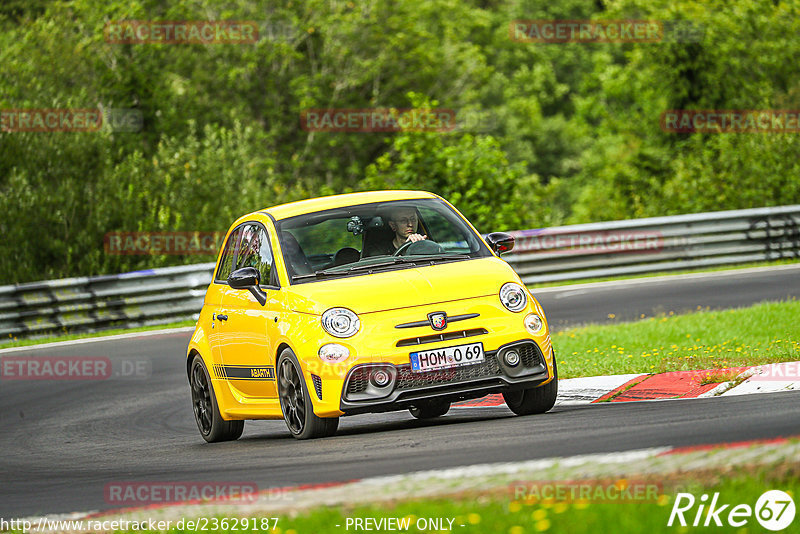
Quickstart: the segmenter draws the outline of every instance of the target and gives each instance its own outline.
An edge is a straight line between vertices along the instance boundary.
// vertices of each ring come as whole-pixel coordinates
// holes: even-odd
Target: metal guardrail
[[[527,284],[654,272],[800,257],[800,205],[584,224],[511,232],[516,238],[515,250],[504,256]],[[5,286],[0,286],[0,339],[41,335],[46,333],[92,331],[110,328],[155,325],[196,318],[212,276],[213,262],[104,276],[73,278]]]
[[[55,332],[80,332],[100,330],[112,327],[131,327],[164,324],[193,318],[198,314],[207,288],[212,278],[214,263],[199,264],[155,269],[115,275],[61,279],[0,287],[0,340],[9,338]]]
[[[540,283],[698,268],[800,257],[800,205],[739,210],[584,224],[511,232],[516,238],[515,250],[505,257],[526,284]]]

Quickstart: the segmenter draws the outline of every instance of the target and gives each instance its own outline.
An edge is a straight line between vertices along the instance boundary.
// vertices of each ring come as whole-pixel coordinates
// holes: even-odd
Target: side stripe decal
[[[238,380],[262,380],[275,381],[275,371],[273,366],[256,366],[228,365],[214,364],[214,374],[217,379]]]

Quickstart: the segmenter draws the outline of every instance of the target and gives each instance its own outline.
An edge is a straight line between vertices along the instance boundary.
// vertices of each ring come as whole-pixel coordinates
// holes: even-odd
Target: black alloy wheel
[[[314,413],[313,406],[303,377],[300,371],[300,367],[293,352],[289,349],[285,349],[281,354],[278,361],[278,391],[281,408],[289,431],[296,439],[307,439],[332,436],[338,429],[339,417],[321,418]]]
[[[210,442],[230,441],[238,439],[243,432],[244,420],[224,420],[220,414],[209,375],[199,353],[193,359],[189,376],[192,399],[193,410],[198,428],[205,441]]]

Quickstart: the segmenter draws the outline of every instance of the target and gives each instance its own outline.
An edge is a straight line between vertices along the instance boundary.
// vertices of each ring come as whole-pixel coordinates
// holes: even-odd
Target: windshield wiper
[[[400,257],[396,257],[389,261],[385,261],[363,265],[356,265],[346,269],[341,269],[337,268],[333,269],[325,269],[306,274],[292,276],[292,281],[311,278],[318,278],[326,276],[335,276],[346,275],[356,271],[367,270],[377,267],[391,266],[402,263],[410,263],[404,258]]]
[[[355,265],[343,272],[354,272],[368,270],[375,268],[385,267],[400,264],[434,263],[440,261],[445,261],[465,259],[470,259],[470,256],[462,254],[434,254],[432,255],[423,255],[401,256],[388,257],[386,261],[376,263],[361,265]]]
[[[435,254],[431,255],[397,256],[388,256],[385,261],[374,263],[359,265],[355,265],[347,269],[326,269],[307,274],[293,276],[291,280],[298,280],[312,278],[318,278],[326,276],[336,276],[349,274],[354,272],[367,271],[377,268],[387,267],[402,264],[433,263],[441,261],[446,261],[466,259],[470,259],[471,256],[463,254]]]
[[[347,274],[347,271],[338,271],[323,270],[317,271],[311,273],[299,275],[293,275],[291,280],[298,280],[312,278],[317,278],[325,276],[334,276],[343,274]]]
[[[442,254],[435,254],[421,255],[411,256],[408,258],[412,258],[418,262],[434,262],[442,260],[445,261],[465,259],[471,259],[471,256],[464,254],[450,254],[444,253]]]
[[[336,271],[346,273],[355,272],[377,268],[391,266],[399,264],[413,263],[415,262],[406,257],[397,256],[393,257],[389,256],[386,261],[360,265],[355,265],[343,271]]]

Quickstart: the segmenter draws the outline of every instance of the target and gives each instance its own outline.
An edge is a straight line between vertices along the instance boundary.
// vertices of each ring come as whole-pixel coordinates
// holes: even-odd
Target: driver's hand
[[[417,233],[415,233],[409,235],[406,241],[409,242],[415,242],[427,239],[427,235],[421,235]]]

